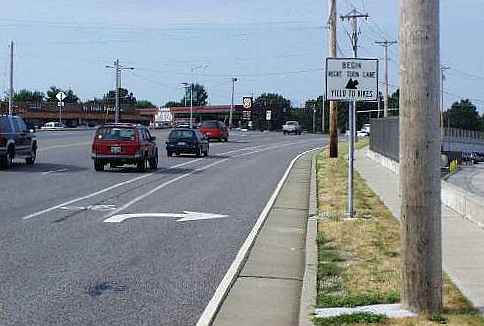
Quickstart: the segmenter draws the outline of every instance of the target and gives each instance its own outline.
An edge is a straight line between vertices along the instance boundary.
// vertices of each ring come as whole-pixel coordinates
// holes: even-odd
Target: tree
[[[193,106],[203,106],[207,105],[208,94],[207,93],[203,85],[197,84],[192,84],[193,86]],[[184,104],[186,99],[187,106],[191,105],[190,104],[190,98],[191,92],[189,86],[186,90],[186,96],[181,99],[180,103]]]
[[[255,127],[259,129],[266,129],[268,126],[270,130],[276,130],[281,129],[282,125],[290,114],[291,112],[291,104],[290,100],[286,99],[282,96],[278,94],[267,93],[260,96],[254,101],[254,112],[255,116],[254,118],[256,125]],[[271,121],[268,123],[266,120],[266,111],[271,110]]]
[[[156,106],[148,100],[139,100],[141,101],[136,101],[138,102],[134,105],[138,108],[152,108]]]
[[[119,100],[120,104],[136,105],[137,101],[132,92],[129,92],[129,90],[124,88],[120,88],[119,91]],[[116,92],[115,90],[111,90],[105,94],[103,98],[106,103],[112,106],[116,105],[115,104]]]
[[[179,102],[171,101],[167,102],[163,107],[167,108],[176,107],[181,107],[185,105]]]
[[[63,92],[66,94],[66,98],[64,100],[65,103],[72,104],[76,104],[80,102],[78,96],[72,91],[74,90],[69,89],[66,91],[56,87],[57,86],[51,86],[49,90],[47,92],[47,102],[53,103],[54,102],[58,102],[57,95],[59,92]]]
[[[468,99],[463,99],[458,102],[453,103],[451,107],[448,111],[444,112],[444,124],[446,127],[450,124],[450,128],[458,128],[468,130],[481,130],[481,118],[477,109],[475,105]]]
[[[43,101],[45,94],[39,91],[32,91],[25,89],[23,89],[15,93],[14,98],[13,98],[15,102],[34,102],[38,103]]]
[[[399,114],[399,110],[393,110],[399,108],[400,96],[400,89],[398,89],[388,98],[389,108],[389,116],[398,116]]]

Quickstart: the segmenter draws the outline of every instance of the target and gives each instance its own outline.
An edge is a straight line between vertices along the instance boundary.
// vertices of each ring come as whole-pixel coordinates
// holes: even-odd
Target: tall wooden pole
[[[328,49],[329,47],[329,57],[337,57],[337,19],[336,0],[328,0],[329,8],[328,28],[329,34],[328,38],[329,42]],[[330,105],[330,121],[329,125],[330,141],[330,157],[334,158],[338,157],[338,144],[337,121],[337,103],[331,100]]]
[[[401,0],[401,20],[400,33],[401,47],[400,142],[400,182],[402,203],[401,208],[401,232],[402,280],[401,293],[402,305],[409,310],[420,313],[439,313],[442,307],[441,200],[440,169],[439,88],[440,59],[439,38],[439,0]]]

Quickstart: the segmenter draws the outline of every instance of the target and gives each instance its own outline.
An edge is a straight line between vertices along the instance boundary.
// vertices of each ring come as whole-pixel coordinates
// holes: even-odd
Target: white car
[[[64,129],[65,127],[65,125],[59,122],[49,122],[45,124],[41,127],[41,129],[46,130],[53,130]]]
[[[293,133],[299,135],[301,135],[302,131],[302,128],[297,121],[287,121],[283,126],[282,128],[283,132],[284,135]]]

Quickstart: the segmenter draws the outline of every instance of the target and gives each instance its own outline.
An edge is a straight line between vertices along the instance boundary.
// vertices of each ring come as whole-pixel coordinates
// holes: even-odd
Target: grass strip
[[[327,151],[321,152],[317,157],[318,204],[321,219],[318,224],[318,252],[317,308],[342,307],[352,307],[365,305],[398,303],[400,295],[400,244],[399,223],[361,177],[355,172],[354,184],[355,208],[359,218],[352,220],[344,219],[345,214],[347,187],[347,146],[340,144],[338,159],[330,159]],[[444,324],[460,326],[472,325],[484,325],[484,320],[446,275],[444,281],[444,309],[442,314],[434,316],[423,316],[416,318],[390,319],[368,319],[357,317],[353,320],[348,316],[334,322],[329,319],[315,319],[315,325],[363,325],[370,324],[403,326],[404,325],[435,325]],[[356,148],[361,148],[367,145],[367,141],[360,141]]]

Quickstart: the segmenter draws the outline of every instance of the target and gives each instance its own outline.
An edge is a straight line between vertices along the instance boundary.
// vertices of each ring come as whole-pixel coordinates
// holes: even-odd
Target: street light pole
[[[316,103],[314,103],[313,110],[313,134],[317,133],[316,132]]]
[[[237,78],[232,78],[232,87],[231,104],[229,118],[229,129],[232,129],[233,125],[233,116],[234,102],[235,84],[238,80]]]
[[[9,97],[9,105],[8,109],[9,111],[9,115],[12,115],[13,113],[13,99],[14,95],[13,78],[13,74],[14,65],[13,61],[14,53],[14,42],[12,41],[10,45],[10,78]]]
[[[190,125],[189,123],[191,130],[193,127],[193,90],[194,86],[192,82],[190,85]]]
[[[440,113],[441,117],[440,126],[442,130],[441,132],[443,136],[444,134],[444,130],[443,132],[444,124],[444,91],[445,71],[450,69],[451,68],[445,65],[442,65],[440,69],[441,73],[441,102]],[[447,116],[448,120],[449,120],[449,115]],[[449,126],[450,128],[450,123]]]

